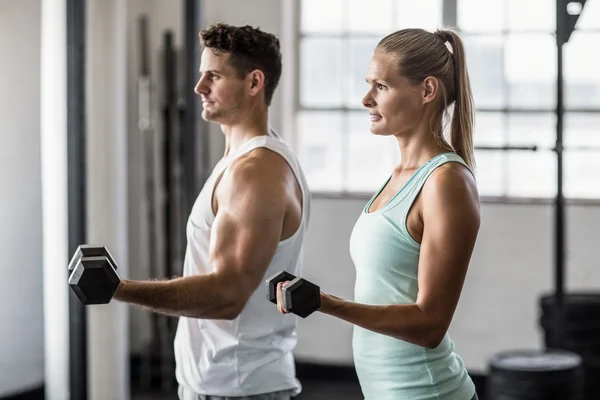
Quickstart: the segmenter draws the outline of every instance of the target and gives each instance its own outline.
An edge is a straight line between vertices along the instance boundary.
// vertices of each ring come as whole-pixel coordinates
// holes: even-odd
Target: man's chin
[[[207,122],[219,122],[215,120],[215,116],[214,114],[207,111],[208,110],[203,110],[201,114],[202,119]]]

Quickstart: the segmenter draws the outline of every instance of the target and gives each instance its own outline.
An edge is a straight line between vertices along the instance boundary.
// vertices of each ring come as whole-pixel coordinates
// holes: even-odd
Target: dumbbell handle
[[[303,280],[304,279],[298,277],[290,281],[285,285],[282,288],[282,304],[283,308],[287,311],[292,309],[294,304],[293,303],[291,292],[288,288],[293,288],[295,285]]]

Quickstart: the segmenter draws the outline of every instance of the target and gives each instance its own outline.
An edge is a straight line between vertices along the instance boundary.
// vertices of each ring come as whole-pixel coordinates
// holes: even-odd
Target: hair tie
[[[442,40],[443,40],[445,46],[451,54],[454,54],[453,47],[451,42],[452,38],[451,35],[446,32],[438,30],[437,31],[433,33]]]

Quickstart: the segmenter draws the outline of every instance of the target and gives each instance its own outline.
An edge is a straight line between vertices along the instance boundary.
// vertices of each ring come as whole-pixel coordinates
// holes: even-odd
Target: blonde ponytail
[[[437,31],[436,34],[444,39],[450,45],[452,55],[454,71],[454,107],[450,133],[451,145],[455,152],[464,159],[471,168],[475,168],[475,162],[473,141],[474,109],[472,92],[466,62],[466,58],[464,46],[462,40],[455,32],[448,30]]]

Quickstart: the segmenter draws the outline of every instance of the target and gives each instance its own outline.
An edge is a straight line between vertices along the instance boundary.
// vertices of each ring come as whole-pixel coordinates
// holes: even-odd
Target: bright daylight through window
[[[520,146],[535,147],[537,151],[476,149],[477,175],[481,196],[506,197],[553,197],[556,192],[556,155],[553,150],[556,134],[557,51],[555,36],[555,2],[546,0],[501,0],[490,2],[475,0],[400,0],[301,0],[299,13],[298,96],[295,118],[298,152],[313,192],[374,192],[383,182],[399,160],[397,146],[392,138],[374,137],[369,130],[369,116],[360,101],[368,89],[365,79],[367,65],[377,41],[391,31],[407,27],[418,27],[433,31],[446,21],[459,30],[465,42],[468,64],[477,112],[474,138],[476,147]],[[564,47],[565,120],[564,125],[564,193],[567,198],[600,198],[600,53],[597,49],[600,42],[600,0],[588,0],[569,42]]]

